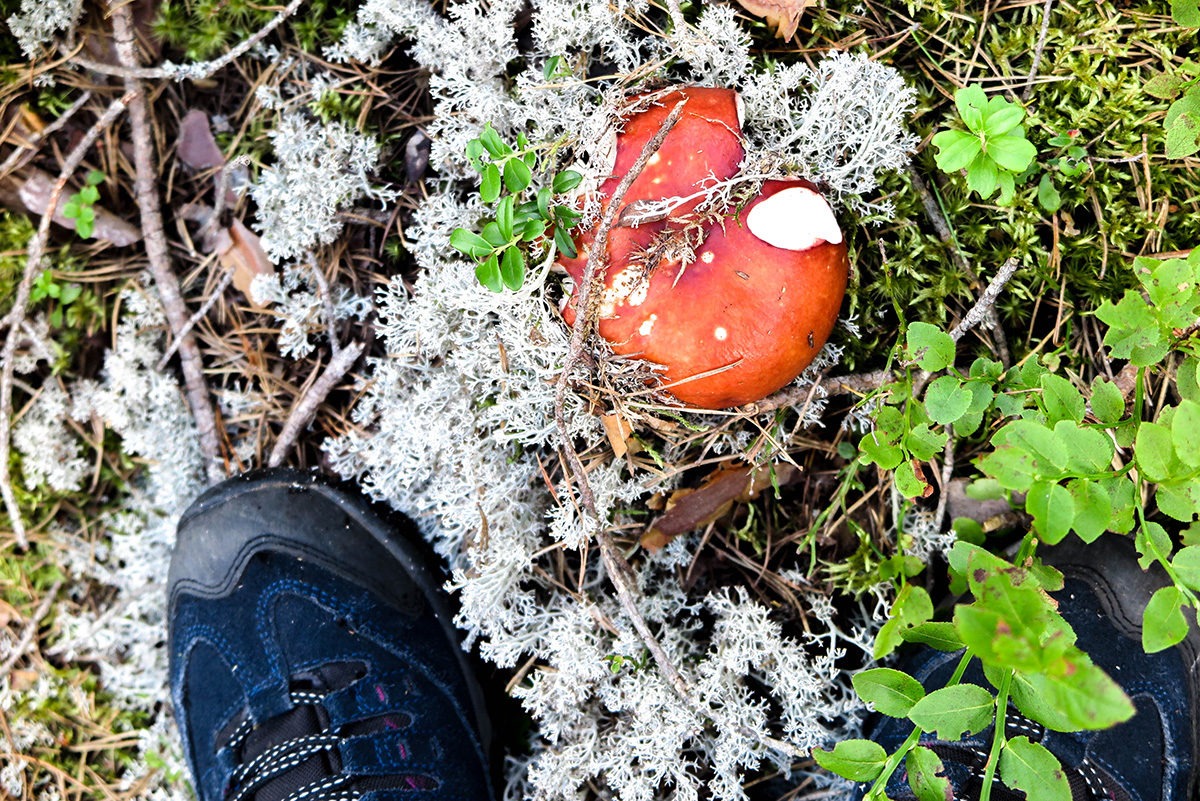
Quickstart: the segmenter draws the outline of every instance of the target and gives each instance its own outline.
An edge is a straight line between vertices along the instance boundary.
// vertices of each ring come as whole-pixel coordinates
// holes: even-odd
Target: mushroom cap
[[[685,404],[720,409],[754,402],[785,386],[808,366],[826,341],[836,321],[848,278],[847,250],[830,208],[813,185],[805,181],[770,181],[745,208],[699,230],[691,264],[666,256],[649,268],[643,255],[655,240],[680,230],[686,223],[677,218],[694,209],[695,203],[684,204],[668,219],[631,228],[614,226],[609,235],[609,266],[599,298],[598,332],[622,355],[634,355],[663,366],[666,389]],[[658,150],[662,159],[646,168],[625,197],[625,203],[691,194],[706,184],[734,176],[742,153],[733,91],[689,88],[679,92],[689,99],[683,116]],[[668,97],[660,107],[628,120],[624,137],[618,140],[616,176],[601,188],[610,193],[675,102]],[[587,231],[579,239],[579,257],[561,262],[579,284],[595,231]],[[574,292],[562,312],[568,323],[574,323],[576,298]]]

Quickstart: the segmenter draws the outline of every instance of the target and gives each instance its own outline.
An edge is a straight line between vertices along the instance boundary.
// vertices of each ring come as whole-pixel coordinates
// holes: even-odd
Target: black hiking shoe
[[[469,670],[435,573],[426,567],[411,521],[385,522],[364,500],[297,471],[273,471],[227,481],[206,492],[183,516],[169,577],[171,687],[177,719],[200,801],[412,801],[416,799],[490,799],[486,723],[480,690]]]
[[[1200,635],[1194,626],[1181,645],[1150,656],[1143,652],[1141,638],[1143,611],[1154,591],[1170,581],[1157,565],[1149,572],[1141,571],[1130,539],[1109,534],[1088,546],[1075,539],[1042,551],[1043,560],[1063,572],[1065,587],[1054,595],[1060,612],[1077,634],[1077,645],[1120,685],[1133,702],[1137,713],[1128,721],[1106,730],[1065,733],[1050,730],[1009,707],[1005,725],[1008,738],[1024,736],[1052,751],[1065,769],[1074,801],[1188,801],[1195,798],[1200,742],[1198,706],[1200,699]],[[921,744],[933,750],[942,760],[956,800],[979,799],[993,733],[990,726],[981,733],[953,742],[941,741],[929,734],[922,735]],[[963,655],[922,649],[903,658],[896,667],[916,677],[929,692],[944,687]],[[892,753],[912,731],[912,724],[898,719],[878,717],[867,735]],[[896,801],[914,800],[903,765],[887,784],[887,795]],[[997,779],[993,779],[992,801],[1015,801],[1025,794],[1011,791]],[[963,681],[988,686],[975,659]]]

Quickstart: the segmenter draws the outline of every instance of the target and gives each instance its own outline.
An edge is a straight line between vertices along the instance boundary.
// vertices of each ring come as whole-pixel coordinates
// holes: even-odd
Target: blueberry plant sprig
[[[106,178],[105,173],[92,169],[85,178],[85,185],[80,191],[71,195],[63,205],[62,212],[64,217],[75,220],[75,229],[78,235],[84,239],[90,238],[94,231],[95,214],[94,205],[99,199],[99,192],[97,188]]]
[[[880,799],[891,775],[904,762],[918,799],[945,798],[937,756],[918,744],[922,731],[950,740],[994,726],[981,798],[990,798],[993,776],[1036,801],[1066,801],[1071,795],[1052,754],[1020,736],[1010,740],[997,722],[1010,704],[1027,717],[1055,731],[1104,728],[1129,717],[1133,709],[1124,693],[1074,645],[1074,635],[1046,594],[1061,588],[1061,576],[1038,559],[1037,547],[1075,536],[1088,545],[1107,532],[1133,537],[1144,570],[1157,562],[1172,582],[1152,595],[1143,617],[1143,649],[1150,653],[1173,647],[1189,634],[1185,608],[1200,608],[1200,289],[1200,249],[1186,259],[1135,259],[1132,272],[1141,286],[1097,309],[1112,360],[1126,360],[1137,369],[1136,387],[1129,401],[1115,383],[1099,376],[1088,385],[1061,373],[1058,353],[1009,367],[981,356],[966,371],[956,368],[957,344],[946,332],[924,322],[908,325],[894,359],[910,369],[872,396],[875,428],[860,440],[849,473],[874,465],[903,500],[901,516],[929,490],[924,467],[948,440],[993,431],[974,463],[980,475],[966,490],[973,499],[1004,498],[1032,522],[1017,558],[1011,562],[986,552],[981,524],[964,518],[953,522],[959,541],[949,553],[953,591],[971,594],[956,606],[951,621],[934,622],[931,597],[912,577],[909,562],[877,555],[878,576],[899,586],[889,617],[877,636],[874,656],[882,659],[905,641],[963,653],[963,663],[946,687],[928,692],[912,677],[888,667],[864,671],[854,681],[858,694],[882,713],[912,722],[913,734],[891,754],[875,743],[856,739],[813,754],[819,763],[845,777],[874,784],[867,798]],[[1147,401],[1149,379],[1155,374],[1173,383],[1180,401],[1152,411]],[[962,684],[963,671],[976,659],[988,684]],[[932,378],[921,396],[913,374],[917,368]],[[876,547],[868,536],[862,548]]]
[[[572,258],[578,254],[568,231],[580,220],[581,213],[569,205],[552,202],[555,196],[571,191],[582,181],[582,175],[570,169],[555,173],[548,184],[534,188],[535,175],[546,170],[546,164],[539,164],[539,154],[545,147],[531,145],[524,134],[518,134],[515,147],[505,143],[489,122],[477,138],[467,144],[466,155],[473,168],[480,174],[480,199],[493,208],[493,215],[483,221],[479,233],[461,227],[453,230],[450,245],[476,261],[475,273],[481,284],[493,292],[501,292],[506,288],[515,291],[524,286],[528,249],[542,249],[552,243],[565,256]]]
[[[987,200],[999,189],[997,202],[1001,205],[1012,204],[1015,193],[1016,178],[1028,169],[1036,155],[1036,147],[1026,139],[1023,123],[1025,109],[1000,97],[988,98],[980,86],[970,86],[956,91],[955,102],[960,117],[967,130],[944,130],[935,135],[931,143],[939,149],[935,158],[938,168],[947,173],[966,171],[968,188]]]

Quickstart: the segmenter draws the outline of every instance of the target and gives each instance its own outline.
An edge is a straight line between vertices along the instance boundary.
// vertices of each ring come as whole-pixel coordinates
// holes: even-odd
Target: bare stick
[[[5,177],[26,159],[31,157],[39,144],[52,134],[64,126],[91,98],[91,91],[87,90],[68,108],[53,121],[40,131],[31,135],[26,143],[16,145],[13,151],[0,166],[0,179]]]
[[[292,0],[289,4],[261,29],[219,58],[214,60],[181,65],[173,65],[148,68],[142,67],[119,56],[121,66],[99,62],[80,56],[75,56],[70,59],[72,63],[101,74],[119,77],[124,79],[151,80],[170,78],[178,80],[199,80],[209,77],[252,49],[296,11],[305,0]],[[110,1],[110,8],[116,9],[115,4]]]
[[[687,24],[682,11],[680,0],[666,0],[669,14],[671,19],[673,31],[676,35],[681,35],[686,28]]]
[[[296,404],[292,410],[268,458],[268,466],[273,468],[282,464],[288,453],[294,446],[299,434],[314,418],[318,409],[330,392],[342,379],[361,354],[364,348],[362,343],[353,343],[340,350],[331,360],[323,372]]]
[[[952,259],[957,267],[965,273],[972,282],[978,282],[978,275],[966,260],[952,234],[947,220],[937,200],[917,170],[910,164],[908,171],[911,182],[921,198],[925,212],[939,238],[949,247]],[[987,310],[986,322],[995,342],[999,359],[1005,367],[1011,365],[1011,356],[1006,335],[1000,322],[993,309],[989,306]]]
[[[953,428],[953,424],[947,424],[945,428],[947,439],[944,449],[940,491],[933,524],[934,531],[940,532],[946,514],[949,497],[949,487],[953,474],[955,459],[955,442]]]
[[[994,313],[993,308],[996,300],[1001,292],[1018,268],[1019,264],[1015,258],[1010,258],[1000,269],[975,304],[962,319],[948,334],[957,342],[969,331]]]
[[[319,290],[319,298],[322,304],[327,332],[332,354],[335,359],[340,354],[341,348],[336,335],[336,317],[329,284],[315,258],[310,257],[309,266],[312,271]]]
[[[235,272],[234,268],[228,268],[215,288],[198,311],[192,315],[174,338],[172,342],[155,367],[159,371],[164,370],[171,359],[177,351],[180,343],[202,319],[207,316],[212,307],[221,296],[232,281]]]
[[[1033,84],[1039,71],[1048,35],[1050,16],[1054,0],[1045,0],[1042,10],[1041,28],[1034,52],[1032,65],[1021,95],[1021,101],[1027,100],[1032,90]]]
[[[59,580],[49,589],[31,618],[27,623],[20,640],[0,668],[0,679],[8,675],[11,670],[30,648],[34,641],[38,629],[42,621],[48,614],[52,605],[63,585],[63,581]]]
[[[0,364],[0,493],[3,497],[17,545],[22,549],[27,546],[26,531],[12,490],[9,463],[11,439],[12,391],[15,353],[34,280],[43,268],[43,260],[54,212],[69,179],[82,162],[85,155],[101,134],[126,108],[134,97],[128,92],[123,98],[113,101],[110,105],[64,160],[60,174],[51,191],[48,204],[34,236],[28,246],[28,253],[23,275],[10,311],[3,319],[8,328]]]
[[[178,345],[187,398],[198,430],[199,442],[209,480],[215,483],[226,476],[219,459],[219,443],[215,415],[205,381],[199,348],[190,332],[184,332],[188,315],[176,278],[171,268],[169,251],[164,230],[156,181],[157,174],[150,128],[148,103],[142,94],[129,106],[135,171],[135,192],[150,271],[154,279],[167,318]],[[129,6],[119,0],[109,0],[118,59],[127,67],[136,68],[138,60],[134,39],[134,29]],[[141,81],[136,77],[125,77],[126,91],[141,92]]]

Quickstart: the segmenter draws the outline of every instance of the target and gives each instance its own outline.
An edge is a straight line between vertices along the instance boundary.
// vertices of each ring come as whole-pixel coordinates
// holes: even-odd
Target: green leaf
[[[948,439],[946,432],[941,430],[935,431],[930,428],[928,424],[923,423],[914,427],[904,435],[904,445],[917,460],[926,461],[943,451]]]
[[[1188,624],[1181,607],[1187,601],[1182,592],[1174,586],[1167,586],[1159,589],[1153,594],[1144,611],[1142,638],[1143,650],[1150,655],[1174,646],[1183,640],[1188,632]]]
[[[813,759],[822,767],[844,778],[857,782],[870,782],[879,776],[883,769],[888,754],[879,744],[869,740],[855,739],[837,743],[832,751],[816,748],[812,750]]]
[[[956,632],[952,623],[948,622],[926,622],[900,632],[904,642],[918,643],[926,645],[940,651],[951,652],[960,650],[965,646]]]
[[[99,193],[95,186],[88,185],[81,189],[76,196],[84,206],[90,206],[96,203],[99,199]]]
[[[1143,90],[1150,96],[1164,100],[1174,100],[1179,94],[1185,82],[1183,78],[1177,75],[1166,73],[1159,73],[1148,80],[1143,86]]]
[[[1037,198],[1040,206],[1048,213],[1052,214],[1060,209],[1062,204],[1062,198],[1054,182],[1049,173],[1043,173],[1038,186]]]
[[[993,98],[989,104],[989,110],[983,123],[983,130],[990,139],[1000,137],[1010,132],[1020,124],[1025,115],[1025,110],[1018,105],[1005,101],[1001,98]],[[1004,104],[992,110],[990,106],[997,100],[1001,100]]]
[[[969,733],[976,733],[987,727],[993,720],[995,708],[995,699],[988,691],[978,685],[963,683],[934,691],[915,703],[907,717],[925,732],[936,732],[939,739],[954,741]]]
[[[501,158],[511,153],[512,149],[506,144],[503,141],[493,127],[489,121],[485,126],[479,137],[479,141],[492,157],[497,158]]]
[[[1177,408],[1171,423],[1171,431],[1175,454],[1184,462],[1192,467],[1200,467],[1200,403],[1184,399]]]
[[[485,224],[481,232],[481,237],[491,245],[493,249],[498,249],[507,245],[509,240],[501,231],[498,222],[491,221]]]
[[[925,623],[933,617],[933,606],[927,591],[918,585],[906,584],[899,592],[889,612],[889,619],[880,630],[876,637],[873,653],[874,658],[879,659],[891,653],[902,641],[903,632],[909,628]]]
[[[997,445],[1010,445],[1021,449],[1034,458],[1035,467],[1039,475],[1046,476],[1055,475],[1067,466],[1070,456],[1062,437],[1058,436],[1047,427],[1031,420],[1017,420],[1006,425],[994,435],[993,442]]]
[[[1190,112],[1178,115],[1166,128],[1166,136],[1165,155],[1171,159],[1184,158],[1193,154],[1200,150],[1200,115]]]
[[[103,183],[106,179],[106,175],[103,171],[97,170],[90,170],[85,177],[85,183],[89,186],[97,186]]]
[[[474,259],[483,259],[493,252],[493,247],[479,235],[464,228],[457,228],[450,234],[450,245],[457,250]]]
[[[916,361],[922,369],[931,372],[936,372],[944,369],[954,362],[956,346],[954,340],[937,326],[922,322],[913,322],[906,331],[906,356],[909,360]]]
[[[1114,304],[1106,299],[1096,311],[1096,316],[1110,327],[1103,341],[1111,350],[1115,358],[1132,360],[1136,366],[1148,366],[1158,363],[1169,351],[1169,344],[1160,327],[1158,316],[1137,291],[1127,290],[1120,301]]]
[[[952,173],[965,168],[982,152],[982,143],[978,135],[966,132],[954,130],[948,130],[937,133],[930,142],[939,149],[935,157],[935,162],[940,170],[946,173]]]
[[[1200,590],[1200,546],[1192,545],[1180,549],[1172,558],[1171,564],[1180,582],[1189,588],[1195,590]]]
[[[909,784],[919,801],[952,801],[954,796],[948,779],[943,776],[944,767],[938,756],[931,750],[923,746],[915,746],[906,756],[906,766]]]
[[[1036,147],[1024,137],[1024,129],[1018,129],[1006,135],[991,139],[986,144],[985,153],[1000,167],[1014,173],[1023,172],[1032,162],[1036,155]]]
[[[1091,543],[1108,530],[1113,516],[1113,509],[1110,497],[1101,486],[1087,479],[1074,479],[1068,483],[1067,489],[1073,499],[1074,517],[1071,526],[1085,543]]]
[[[554,240],[559,251],[565,258],[572,259],[578,255],[574,243],[566,229],[560,225],[556,225],[554,231]]]
[[[1200,480],[1194,478],[1175,483],[1164,483],[1159,485],[1155,497],[1158,508],[1173,519],[1183,523],[1190,523],[1200,511]]]
[[[996,202],[999,206],[1008,206],[1012,204],[1015,197],[1015,178],[1013,173],[1003,170],[998,172],[997,181],[1000,190]]]
[[[73,198],[63,205],[62,211],[62,215],[69,219],[73,219],[78,218],[82,209],[81,205]]]
[[[1171,104],[1164,119],[1164,127],[1170,129],[1178,118],[1186,114],[1200,114],[1200,87],[1194,85],[1180,98]]]
[[[999,171],[996,163],[988,154],[980,152],[967,168],[967,180],[968,188],[978,194],[981,198],[986,199],[993,195],[998,183]]]
[[[870,432],[860,440],[859,448],[864,457],[864,461],[869,464],[873,463],[885,470],[895,470],[904,460],[904,454],[901,448],[884,440],[878,436],[877,432]]]
[[[1079,652],[1064,660],[1053,672],[1028,674],[1016,671],[1011,688],[1011,699],[1021,713],[1055,731],[1066,732],[1104,729],[1129,719],[1135,712],[1133,704],[1117,684],[1085,654]]]
[[[885,715],[898,718],[904,718],[915,703],[925,696],[924,688],[916,679],[903,672],[889,668],[874,668],[857,673],[852,678],[852,684],[861,699],[874,705],[875,709]]]
[[[542,236],[545,232],[546,226],[543,221],[534,219],[526,222],[523,229],[522,238],[524,242],[531,242]]]
[[[1181,397],[1195,401],[1200,402],[1200,377],[1198,368],[1200,364],[1195,357],[1187,357],[1176,370],[1175,385]]]
[[[954,423],[966,413],[972,402],[972,395],[957,378],[950,376],[942,376],[931,383],[925,393],[925,403],[930,419],[937,423],[944,425]]]
[[[1048,374],[1041,377],[1041,386],[1043,390],[1043,399],[1049,422],[1052,424],[1060,420],[1082,421],[1085,411],[1085,403],[1082,395],[1070,381],[1058,375]]]
[[[483,167],[482,156],[486,149],[478,138],[468,141],[465,151],[465,154],[472,167],[478,172],[482,171]]]
[[[1023,450],[1013,446],[1000,446],[980,459],[978,465],[982,472],[994,479],[1005,489],[1021,492],[1027,491],[1033,482],[1035,471],[1035,461],[1033,456]]]
[[[481,178],[480,195],[482,201],[488,204],[495,203],[500,196],[501,188],[501,176],[499,168],[495,164],[489,163],[484,166]]]
[[[565,170],[555,175],[553,182],[553,190],[555,194],[562,194],[570,191],[580,184],[583,178],[582,174],[573,170]]]
[[[81,296],[83,290],[80,285],[72,283],[63,284],[59,297],[60,302],[65,305],[71,304]]]
[[[1093,382],[1091,388],[1091,402],[1092,412],[1099,421],[1105,424],[1110,425],[1117,423],[1125,414],[1125,403],[1121,392],[1114,383],[1098,376]]]
[[[1060,420],[1054,427],[1054,435],[1067,451],[1067,471],[1081,475],[1092,473],[1110,473],[1114,450],[1112,440],[1098,429],[1082,426],[1078,423],[1068,420]]]
[[[504,183],[509,192],[518,193],[524,191],[532,181],[532,173],[530,167],[522,160],[514,158],[505,162],[503,174]]]
[[[1006,741],[1000,756],[998,767],[1001,779],[1009,788],[1023,792],[1029,801],[1071,801],[1072,795],[1068,780],[1057,758],[1043,744],[1031,742],[1026,736],[1019,736]]]
[[[1140,425],[1134,444],[1135,459],[1143,476],[1152,481],[1159,482],[1170,478],[1175,463],[1172,432],[1165,425],[1147,422]]]
[[[988,101],[987,97],[983,89],[977,85],[972,85],[955,91],[955,101],[960,117],[969,129],[977,132],[982,130],[984,116]]]
[[[536,194],[536,203],[538,211],[544,221],[549,221],[552,219],[549,204],[552,195],[550,187],[541,187]]]
[[[476,276],[480,283],[488,289],[493,292],[499,293],[503,291],[503,283],[501,278],[498,258],[494,253],[484,261],[477,265],[475,272]]]
[[[1026,500],[1026,509],[1032,515],[1034,527],[1043,541],[1051,545],[1059,543],[1068,534],[1075,517],[1074,499],[1070,492],[1059,484],[1043,480],[1034,483],[1028,492]]]
[[[904,460],[897,466],[894,476],[895,487],[903,497],[911,499],[923,496],[929,488],[928,483],[916,474],[915,466],[912,460]]]
[[[504,252],[500,264],[500,274],[505,286],[514,291],[519,290],[523,285],[525,274],[525,261],[523,253],[516,245],[508,247]]]
[[[1171,0],[1171,12],[1173,20],[1182,26],[1191,27],[1200,27],[1200,4],[1195,0]]]
[[[514,197],[510,195],[502,198],[497,205],[496,210],[496,222],[500,232],[506,242],[513,239],[514,233]]]
[[[1155,561],[1164,563],[1169,560],[1173,546],[1170,538],[1165,529],[1159,524],[1155,522],[1148,522],[1139,529],[1135,536],[1135,546],[1139,553],[1139,565],[1146,571]]]

